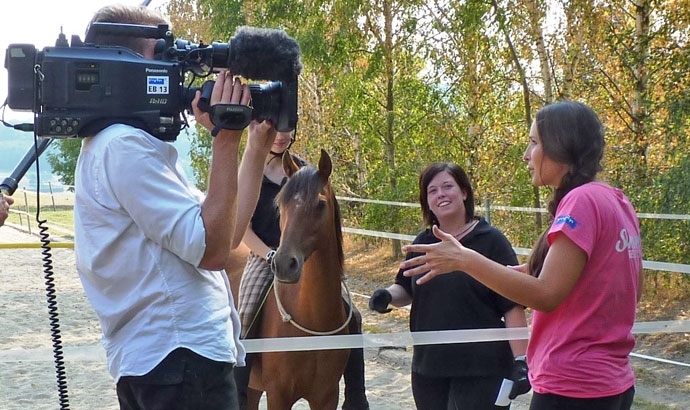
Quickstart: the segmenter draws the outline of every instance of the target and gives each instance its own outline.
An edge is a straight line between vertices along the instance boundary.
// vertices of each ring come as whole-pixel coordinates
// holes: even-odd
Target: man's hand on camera
[[[248,84],[243,84],[239,78],[226,71],[222,71],[217,75],[209,103],[211,107],[218,104],[237,104],[246,106],[250,104],[251,94]],[[207,129],[216,135],[225,135],[236,138],[241,136],[243,130],[229,130],[216,127],[211,120],[210,113],[202,111],[198,106],[201,93],[198,91],[192,104],[194,114],[197,121]]]

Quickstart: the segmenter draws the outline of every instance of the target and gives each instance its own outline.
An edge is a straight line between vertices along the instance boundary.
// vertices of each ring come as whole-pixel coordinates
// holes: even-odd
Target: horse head
[[[327,252],[331,249],[335,249],[334,254],[326,257],[334,257],[342,262],[342,238],[338,205],[330,185],[330,177],[332,170],[331,157],[322,149],[318,169],[309,165],[299,168],[288,152],[283,154],[283,167],[289,179],[275,199],[280,213],[281,240],[271,265],[276,280],[285,283],[295,283],[299,281],[305,261],[316,252]]]

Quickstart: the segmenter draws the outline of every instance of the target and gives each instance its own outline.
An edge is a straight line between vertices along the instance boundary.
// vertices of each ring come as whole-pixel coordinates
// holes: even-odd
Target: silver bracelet
[[[514,358],[515,361],[521,360],[519,361],[525,361],[526,363],[526,355],[521,355]]]

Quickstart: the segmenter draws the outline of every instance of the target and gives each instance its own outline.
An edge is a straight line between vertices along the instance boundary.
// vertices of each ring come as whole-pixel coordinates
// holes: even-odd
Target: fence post
[[[485,199],[484,204],[485,209],[484,214],[485,212],[485,218],[488,223],[491,224],[490,205],[490,201],[487,199]]]
[[[51,199],[52,203],[52,207],[53,211],[56,211],[56,208],[54,195],[52,187],[52,183],[50,180],[48,183],[50,194]]]
[[[23,187],[23,193],[24,197],[25,209],[26,213],[29,214],[29,205],[26,187]]]
[[[26,187],[23,187],[23,191],[25,204],[25,208],[27,217],[27,228],[30,235],[31,233],[31,225],[29,204],[28,199]]]

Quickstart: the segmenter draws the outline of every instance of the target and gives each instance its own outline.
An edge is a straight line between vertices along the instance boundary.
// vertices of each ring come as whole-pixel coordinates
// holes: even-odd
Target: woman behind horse
[[[295,140],[293,132],[278,132],[270,152],[266,158],[260,196],[249,226],[243,238],[243,242],[250,250],[246,265],[241,278],[239,294],[239,311],[242,324],[242,338],[250,338],[254,336],[255,327],[254,322],[259,312],[260,304],[274,279],[268,261],[280,243],[279,215],[275,203],[276,197],[287,180],[280,156],[289,149]],[[363,348],[351,350],[344,376],[345,386],[345,399],[342,410],[368,410],[369,406],[365,393]],[[236,369],[235,375],[239,393],[240,408],[245,410],[247,403],[247,392],[253,354],[248,354],[246,359],[247,367]],[[361,315],[352,304],[355,319],[350,322],[349,334],[361,334]],[[305,165],[305,161],[294,155],[290,155],[299,166]]]

